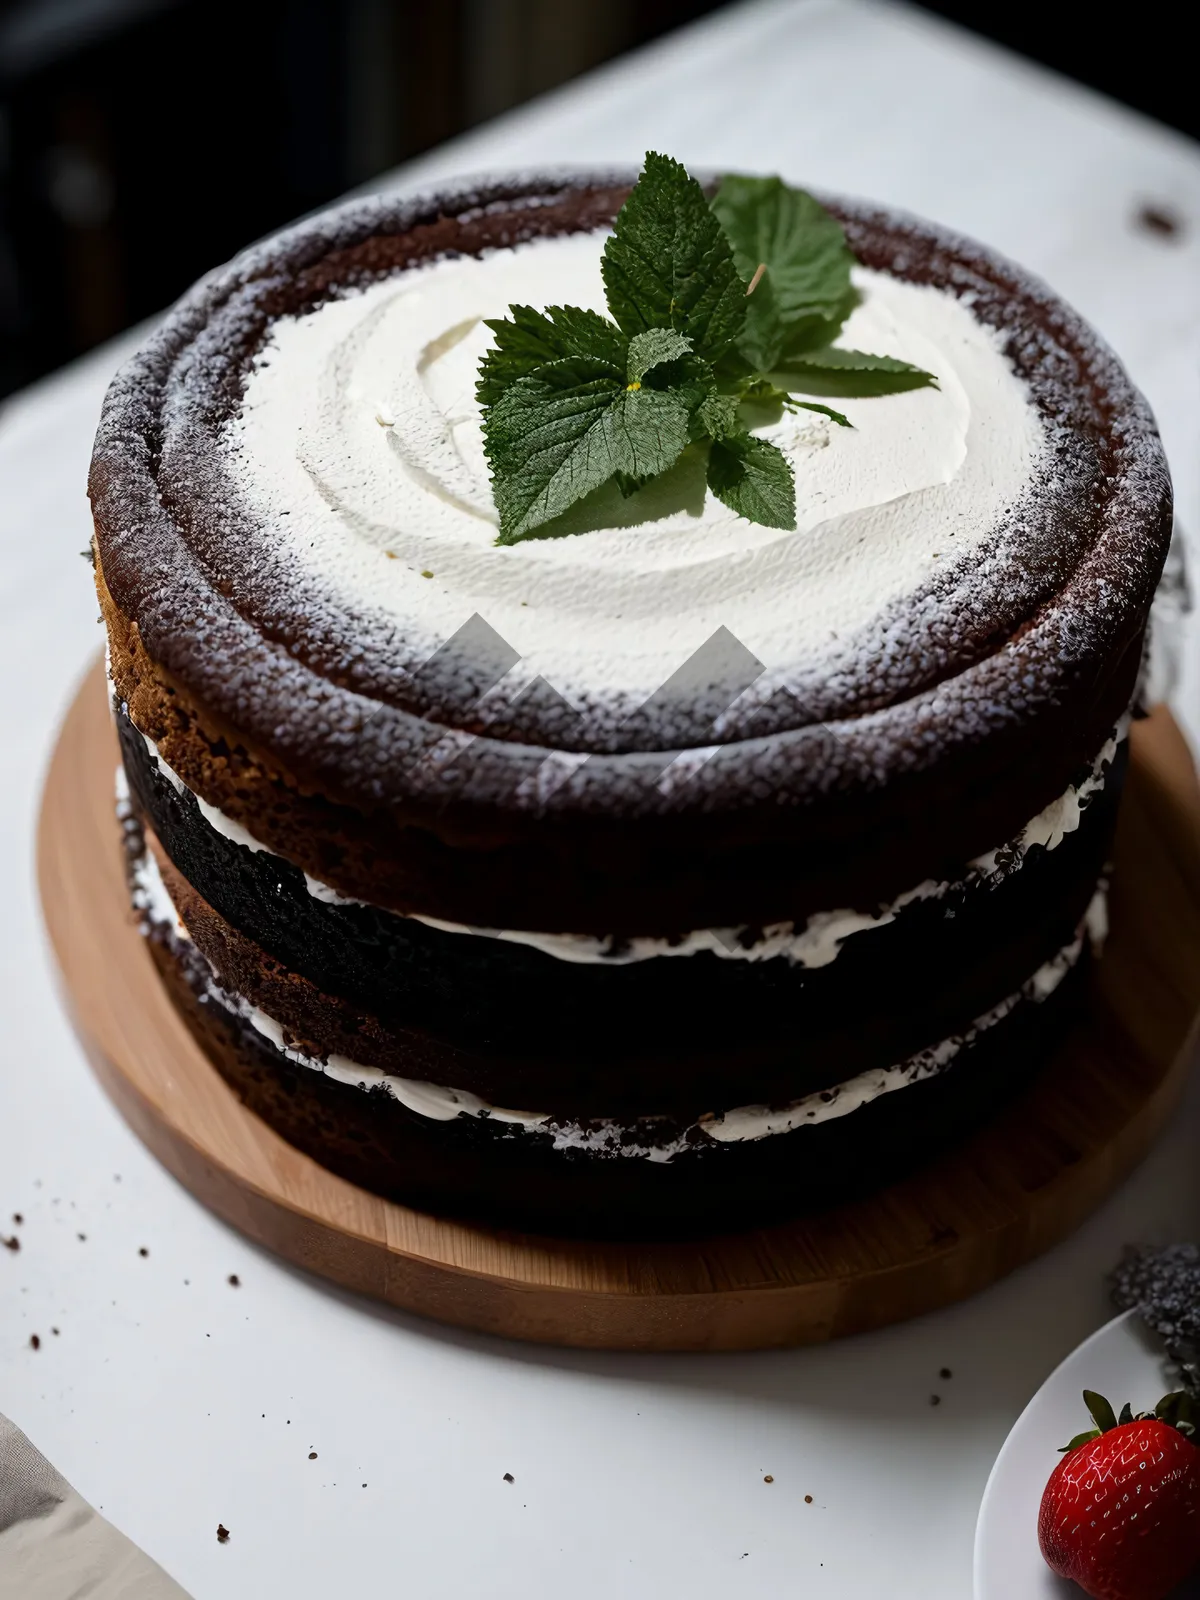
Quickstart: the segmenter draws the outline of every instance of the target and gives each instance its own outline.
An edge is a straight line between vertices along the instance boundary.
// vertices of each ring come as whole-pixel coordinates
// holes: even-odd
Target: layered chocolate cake
[[[709,490],[698,444],[649,483],[605,482],[536,537],[501,545],[476,374],[509,305],[606,308],[601,253],[633,177],[558,174],[343,206],[255,248],[197,286],[111,386],[90,475],[133,900],[164,981],[219,1070],[253,1111],[322,1164],[371,1190],[429,1210],[557,1231],[668,1233],[769,1221],[890,1181],[992,1116],[1041,1067],[1078,1005],[1104,921],[1104,880],[1153,595],[1169,542],[1170,485],[1152,416],[1109,351],[1069,309],[1007,262],[929,225],[854,204],[826,201],[850,241],[856,299],[838,341],[933,373],[936,384],[777,415],[756,425],[794,474],[794,528],[750,522]]]

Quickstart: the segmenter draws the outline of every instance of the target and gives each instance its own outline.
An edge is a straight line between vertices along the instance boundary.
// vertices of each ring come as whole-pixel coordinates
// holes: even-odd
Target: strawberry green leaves
[[[484,440],[504,544],[566,532],[556,521],[570,506],[612,480],[627,497],[673,466],[685,450],[707,452],[707,487],[737,514],[769,527],[795,528],[795,483],[791,462],[774,444],[750,431],[786,411],[809,410],[849,428],[849,418],[825,405],[795,398],[796,393],[862,397],[891,394],[935,383],[933,376],[895,358],[842,349],[832,344],[857,300],[850,275],[853,260],[840,225],[810,196],[773,179],[726,177],[712,201],[679,163],[651,151],[605,245],[601,269],[611,318],[579,308],[511,306],[510,317],[487,322],[496,339],[480,363],[477,392],[483,411]]]
[[[1127,1401],[1118,1416],[1105,1397],[1093,1391],[1083,1390],[1083,1399],[1094,1425],[1092,1429],[1077,1434],[1058,1452],[1064,1456],[1107,1433],[1131,1423],[1157,1420],[1175,1429],[1189,1439],[1195,1435],[1200,1418],[1200,1405],[1194,1396],[1183,1390],[1169,1393],[1161,1398],[1153,1411],[1143,1411],[1135,1414]]]

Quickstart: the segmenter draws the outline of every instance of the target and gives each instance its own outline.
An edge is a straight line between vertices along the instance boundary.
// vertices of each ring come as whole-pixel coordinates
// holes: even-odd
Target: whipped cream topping
[[[1050,997],[1079,960],[1089,938],[1100,944],[1106,930],[1106,888],[1099,887],[1073,940],[1035,971],[1020,988],[956,1034],[891,1067],[872,1070],[782,1106],[748,1105],[722,1112],[706,1113],[682,1130],[676,1120],[651,1116],[624,1123],[618,1119],[560,1120],[551,1113],[501,1108],[465,1090],[402,1077],[338,1054],[319,1059],[290,1045],[283,1024],[242,996],[224,989],[202,953],[192,944],[188,956],[205,971],[205,998],[245,1021],[288,1060],[365,1091],[381,1088],[416,1114],[434,1121],[450,1121],[460,1116],[484,1118],[549,1137],[555,1149],[667,1162],[707,1139],[720,1143],[753,1141],[844,1117],[881,1097],[941,1073],[965,1049],[1024,1002],[1040,1003]],[[142,912],[144,933],[157,923],[173,937],[191,942],[149,849],[134,868],[134,905]]]
[[[1052,850],[1079,827],[1090,799],[1102,789],[1120,744],[1127,736],[1131,717],[1127,712],[1095,758],[1088,774],[1027,823],[1015,839],[973,860],[961,878],[943,881],[927,879],[870,913],[847,908],[815,913],[799,926],[792,922],[769,926],[753,933],[743,928],[698,929],[673,940],[640,936],[617,941],[610,937],[474,927],[415,913],[410,918],[440,931],[522,944],[561,960],[582,964],[624,964],[660,957],[687,957],[704,951],[724,959],[755,961],[781,958],[809,969],[831,964],[850,935],[889,925],[907,905],[972,888],[982,880],[1017,870],[1032,846]],[[255,853],[272,853],[243,826],[195,795],[204,822],[230,841]],[[306,889],[315,900],[334,905],[365,904],[304,873]],[[141,734],[152,761],[178,794],[191,793],[164,759],[153,740]]]
[[[856,268],[862,300],[843,330],[842,344],[906,358],[938,374],[939,389],[838,403],[855,425],[849,430],[806,412],[758,429],[786,452],[796,472],[797,530],[788,533],[747,523],[705,492],[701,457],[689,451],[674,470],[627,501],[610,485],[567,516],[581,536],[536,539],[500,549],[474,388],[478,361],[492,337],[482,319],[505,315],[510,302],[574,304],[603,311],[602,232],[543,239],[473,257],[440,259],[275,323],[251,371],[239,413],[223,430],[227,468],[287,562],[362,623],[364,636],[390,638],[400,661],[416,667],[477,612],[521,658],[490,694],[507,707],[539,674],[582,712],[597,693],[617,709],[639,707],[718,627],[728,628],[765,666],[756,696],[793,671],[816,668],[895,603],[980,547],[1028,484],[1045,446],[1043,430],[1023,384],[1001,352],[998,336],[951,293]]]

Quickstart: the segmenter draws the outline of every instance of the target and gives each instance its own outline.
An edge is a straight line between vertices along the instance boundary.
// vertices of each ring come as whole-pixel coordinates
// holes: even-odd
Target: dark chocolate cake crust
[[[215,434],[238,407],[247,371],[273,319],[431,257],[603,224],[622,202],[628,176],[580,174],[469,185],[428,198],[351,203],[258,247],[198,286],[112,386],[97,440],[91,478],[100,582],[118,694],[185,783],[278,853],[348,896],[479,926],[670,936],[692,928],[781,922],[838,904],[875,904],[928,877],[938,879],[1022,828],[1095,753],[1133,696],[1150,602],[1168,546],[1170,485],[1151,414],[1105,346],[1043,287],[989,253],[920,222],[849,203],[832,202],[862,263],[971,297],[974,314],[999,330],[1053,440],[1052,460],[978,558],[948,565],[921,595],[884,614],[868,634],[847,641],[837,669],[741,697],[715,756],[698,767],[682,791],[658,780],[679,752],[713,741],[702,700],[657,718],[621,719],[600,698],[568,727],[533,696],[504,728],[479,723],[471,661],[413,662],[377,617],[344,614],[289,569],[223,472]],[[551,794],[526,781],[556,751],[589,755]],[[450,734],[471,742],[464,758],[437,767],[419,759]]]

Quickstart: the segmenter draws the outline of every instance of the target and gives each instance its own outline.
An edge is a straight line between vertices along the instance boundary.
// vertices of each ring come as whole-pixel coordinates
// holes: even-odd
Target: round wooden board
[[[885,1325],[950,1303],[981,1289],[1069,1234],[1143,1156],[1179,1096],[1200,999],[1200,792],[1190,755],[1174,720],[1163,707],[1133,729],[1133,755],[1119,829],[1108,942],[1090,1014],[1029,1094],[971,1142],[914,1178],[858,1204],[770,1229],[690,1243],[602,1243],[526,1236],[442,1220],[388,1203],[334,1176],[281,1140],[241,1104],[206,1058],[169,1001],[128,908],[113,801],[116,746],[99,666],[87,676],[67,714],[46,782],[39,835],[39,876],[44,912],[78,1028],[104,1086],[142,1140],[198,1198],[243,1232],[311,1271],[411,1311],[477,1330],[565,1345],[648,1350],[752,1349],[814,1342]]]

